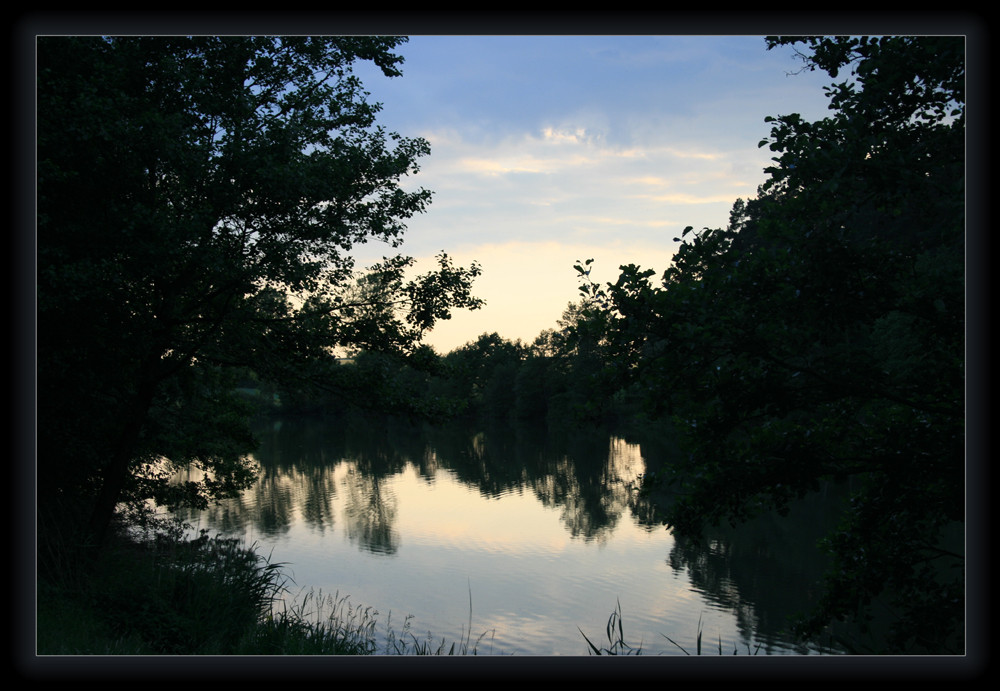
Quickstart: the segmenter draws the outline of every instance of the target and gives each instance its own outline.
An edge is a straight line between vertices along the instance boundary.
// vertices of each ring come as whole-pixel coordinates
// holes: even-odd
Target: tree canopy
[[[812,123],[793,113],[771,118],[771,136],[759,143],[776,153],[756,198],[735,201],[727,228],[683,231],[675,261],[656,284],[653,269],[624,266],[617,281],[600,287],[586,279],[580,288],[605,325],[607,362],[615,364],[619,387],[640,383],[650,415],[670,417],[683,439],[686,461],[675,468],[674,487],[680,498],[669,510],[669,522],[679,534],[697,534],[705,523],[739,521],[769,508],[781,510],[826,482],[849,481],[854,492],[839,528],[825,541],[835,561],[816,611],[801,620],[799,630],[808,635],[839,618],[868,622],[876,605],[889,608],[893,621],[878,651],[956,652],[963,648],[964,566],[962,541],[947,538],[964,520],[964,237],[965,63],[962,37],[769,37],[767,47],[797,45],[804,69],[825,71],[837,81],[826,89],[832,115]]]
[[[64,510],[87,524],[99,540],[119,501],[182,498],[167,482],[170,467],[194,462],[206,476],[180,494],[195,503],[245,486],[253,474],[245,454],[253,446],[238,399],[232,396],[234,377],[246,372],[271,380],[306,379],[337,345],[408,354],[418,350],[423,333],[454,309],[480,306],[470,289],[480,267],[456,267],[442,251],[436,271],[409,279],[413,259],[396,254],[364,272],[354,265],[351,248],[371,240],[399,247],[407,219],[427,209],[431,192],[405,184],[429,149],[427,141],[387,132],[375,122],[380,105],[370,102],[351,64],[371,60],[387,78],[401,75],[400,37],[40,37],[37,42],[38,414],[39,504],[44,511]]]

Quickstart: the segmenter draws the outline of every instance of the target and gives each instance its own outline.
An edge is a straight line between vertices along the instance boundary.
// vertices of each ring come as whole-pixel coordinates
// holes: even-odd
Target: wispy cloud
[[[769,131],[763,117],[796,111],[814,119],[826,113],[819,81],[811,75],[785,76],[797,66],[790,55],[765,50],[763,38],[694,36],[417,36],[404,46],[404,77],[389,82],[373,77],[374,99],[386,104],[379,120],[391,130],[428,139],[433,150],[411,183],[435,192],[429,212],[411,220],[403,249],[421,258],[446,248],[456,259],[481,261],[485,272],[476,290],[488,300],[487,310],[458,316],[435,332],[431,343],[464,343],[486,330],[524,339],[555,323],[567,301],[578,295],[572,263],[588,251],[613,273],[619,263],[638,263],[665,270],[675,249],[672,239],[683,226],[716,227],[726,224],[733,201],[755,195],[772,153],[756,145]]]

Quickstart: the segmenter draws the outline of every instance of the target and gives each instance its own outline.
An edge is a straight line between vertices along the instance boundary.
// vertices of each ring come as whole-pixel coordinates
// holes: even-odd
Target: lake
[[[290,598],[302,598],[309,592],[345,597],[354,606],[378,610],[378,632],[407,630],[422,641],[457,643],[471,639],[479,655],[588,655],[587,638],[600,648],[609,645],[606,630],[612,612],[620,611],[625,641],[645,654],[694,655],[700,630],[703,654],[775,655],[836,653],[836,648],[796,645],[785,632],[788,617],[813,602],[825,563],[814,543],[834,518],[842,493],[831,488],[797,505],[788,519],[768,515],[740,528],[713,529],[700,541],[677,541],[660,522],[655,504],[634,489],[638,477],[668,463],[674,451],[667,433],[632,434],[599,429],[548,431],[543,427],[464,423],[439,426],[353,416],[340,418],[291,417],[270,419],[258,425],[260,479],[239,497],[182,517],[198,529],[242,537],[274,562],[287,563]]]

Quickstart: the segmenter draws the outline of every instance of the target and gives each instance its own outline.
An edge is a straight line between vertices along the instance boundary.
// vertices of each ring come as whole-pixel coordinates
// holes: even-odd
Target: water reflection
[[[735,528],[727,525],[710,528],[700,540],[677,538],[667,560],[674,571],[687,573],[693,587],[718,608],[735,612],[738,629],[748,638],[752,633],[761,645],[761,653],[771,653],[791,647],[795,652],[804,654],[812,651],[837,652],[838,648],[827,641],[808,646],[788,642],[788,627],[791,620],[817,604],[818,586],[830,561],[817,543],[837,522],[837,508],[847,497],[846,487],[829,484],[819,493],[793,503],[786,517],[771,511]]]
[[[274,536],[285,533],[296,519],[321,533],[336,525],[335,500],[342,500],[346,535],[361,548],[376,554],[394,554],[398,548],[399,536],[393,525],[397,511],[397,500],[384,481],[412,465],[427,483],[433,483],[437,471],[447,468],[461,483],[476,488],[483,497],[495,499],[511,493],[531,491],[543,505],[558,508],[568,532],[577,539],[602,541],[613,530],[631,500],[630,484],[643,469],[639,446],[597,430],[560,435],[549,434],[544,427],[494,425],[485,429],[466,426],[429,427],[396,420],[371,421],[347,418],[329,420],[291,419],[265,424],[257,430],[260,446],[255,456],[262,470],[258,483],[240,497],[215,505],[197,517],[212,530]]]
[[[346,533],[350,541],[375,554],[391,555],[397,551],[399,544],[399,536],[393,525],[396,514],[396,499],[391,490],[386,490],[380,476],[366,473],[352,463],[345,475],[343,483],[346,489],[345,516],[347,524]]]
[[[181,518],[213,531],[309,542],[325,570],[330,567],[337,535],[372,560],[400,559],[408,540],[418,542],[424,556],[416,557],[411,549],[398,571],[409,574],[405,587],[380,586],[419,598],[421,587],[414,573],[434,574],[481,568],[477,580],[497,579],[495,590],[522,595],[526,569],[530,569],[533,603],[521,609],[543,619],[565,617],[566,653],[585,654],[576,630],[587,607],[598,605],[603,618],[588,625],[600,631],[617,598],[628,595],[637,603],[624,614],[627,625],[647,631],[646,640],[662,640],[661,632],[678,641],[697,632],[697,623],[708,609],[723,612],[731,621],[727,646],[761,645],[761,653],[817,652],[788,642],[787,617],[811,604],[824,563],[814,543],[828,525],[838,494],[811,500],[795,508],[790,521],[768,516],[738,530],[717,528],[698,541],[673,539],[662,526],[661,509],[669,496],[638,495],[633,484],[639,476],[667,465],[675,452],[668,439],[611,433],[600,429],[559,433],[541,427],[496,425],[453,425],[434,427],[394,419],[289,419],[260,426],[257,460],[261,468],[260,482],[241,496]],[[557,515],[564,534],[587,552],[585,556],[521,526],[522,516],[505,513],[516,501],[530,501]],[[511,602],[497,603],[497,622],[511,617]],[[410,477],[431,494],[417,499],[408,483]],[[497,546],[502,543],[508,564],[496,566]],[[422,524],[413,511],[439,512]],[[652,563],[645,554],[650,544],[660,551]],[[305,557],[281,554],[279,560],[305,562]],[[540,612],[542,606],[567,610],[561,614]],[[474,532],[491,519],[489,535]],[[447,491],[434,493],[435,486],[447,482]],[[428,597],[428,608],[443,607]],[[380,579],[398,569],[382,569]],[[555,645],[550,631],[544,645]],[[602,598],[600,603],[573,598]],[[665,644],[661,652],[678,653]],[[474,558],[490,566],[473,566]],[[408,601],[406,611],[418,609]]]

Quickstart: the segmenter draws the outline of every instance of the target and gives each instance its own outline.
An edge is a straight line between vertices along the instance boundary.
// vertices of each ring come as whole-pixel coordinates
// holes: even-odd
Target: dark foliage
[[[423,211],[431,199],[428,190],[405,191],[400,185],[429,151],[428,142],[387,133],[374,122],[380,106],[369,102],[350,65],[371,59],[387,77],[399,76],[402,58],[392,51],[406,40],[393,37],[40,37],[37,44],[38,352],[39,505],[44,524],[73,542],[101,541],[115,508],[121,501],[201,502],[245,488],[254,476],[246,455],[254,446],[245,422],[249,411],[233,390],[247,377],[303,388],[326,373],[332,347],[343,346],[406,354],[417,349],[423,333],[453,309],[479,307],[469,288],[480,268],[456,268],[442,252],[437,270],[409,281],[403,279],[413,259],[396,255],[359,274],[349,253],[355,245],[374,239],[398,247],[408,218]],[[204,478],[179,491],[165,482],[172,469],[190,464],[205,471]]]
[[[679,534],[696,534],[707,524],[742,521],[771,507],[784,511],[791,501],[815,490],[821,481],[854,478],[858,489],[840,524],[825,540],[835,560],[820,607],[799,623],[801,634],[816,634],[829,622],[844,618],[866,623],[876,607],[887,607],[894,618],[877,652],[962,652],[965,602],[963,544],[946,537],[964,522],[964,47],[962,38],[773,38],[767,46],[800,45],[805,67],[850,77],[827,88],[832,116],[810,123],[795,114],[772,118],[771,137],[761,142],[777,154],[756,199],[736,201],[726,229],[684,230],[674,264],[655,285],[652,271],[628,265],[614,284],[581,286],[593,309],[601,310],[609,355],[619,364],[619,387],[640,386],[652,411],[671,416],[683,437],[687,461],[675,468],[673,484],[682,497],[669,511],[669,522]]]

